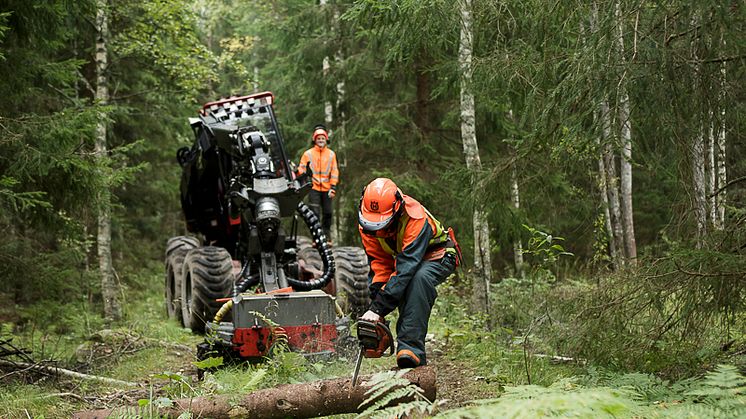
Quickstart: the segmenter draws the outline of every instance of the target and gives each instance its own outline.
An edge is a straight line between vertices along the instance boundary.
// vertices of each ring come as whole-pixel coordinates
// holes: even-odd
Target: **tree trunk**
[[[461,112],[461,131],[465,158],[467,169],[472,173],[471,186],[475,191],[478,187],[478,181],[481,164],[475,130],[475,112],[474,97],[471,89],[473,69],[472,64],[472,50],[473,46],[472,29],[471,0],[460,0],[461,23],[459,53],[459,63],[461,78],[460,104]],[[475,278],[473,286],[473,298],[476,310],[489,315],[489,285],[491,281],[491,271],[489,227],[486,215],[480,202],[475,202],[473,218],[475,262]]]
[[[716,227],[718,220],[717,199],[715,193],[717,189],[716,156],[716,133],[714,116],[714,112],[710,109],[707,116],[708,131],[706,149],[706,163],[705,167],[706,179],[706,192],[708,199],[708,209],[711,226]]]
[[[337,125],[336,134],[334,139],[336,144],[335,148],[337,156],[340,172],[343,172],[347,166],[346,154],[346,134],[345,130],[346,116],[344,109],[345,89],[345,79],[339,78],[336,84],[336,100],[335,105],[337,113]],[[338,193],[335,199],[336,203],[335,214],[336,219],[335,228],[333,231],[334,240],[341,244],[342,240],[342,226],[348,226],[347,214],[343,209],[348,208],[347,201],[347,195],[342,193]],[[335,7],[334,14],[334,26],[338,39],[338,45],[341,45],[341,32],[339,20],[339,9]],[[335,53],[335,64],[338,70],[336,74],[342,74],[341,68],[343,61],[343,54],[340,46]]]
[[[692,184],[694,211],[697,229],[696,236],[696,245],[698,249],[702,247],[704,238],[707,233],[707,206],[706,191],[705,164],[704,118],[700,107],[700,111],[695,114],[697,119],[695,123],[698,127],[695,134],[692,139],[690,150],[690,159],[692,170]],[[702,83],[701,76],[701,70],[698,61],[697,45],[699,36],[698,31],[694,30],[691,44],[694,67],[693,71],[694,87],[693,91],[696,91],[698,87]],[[697,28],[700,20],[699,16],[695,15],[692,20],[691,24],[692,28]]]
[[[223,395],[174,400],[172,407],[162,409],[157,412],[158,417],[176,417],[189,411],[194,417],[225,418],[307,418],[357,412],[362,411],[358,406],[368,398],[365,393],[369,390],[369,376],[355,387],[351,387],[351,378],[318,381],[299,384],[290,384],[256,391],[241,395]],[[413,369],[403,377],[424,390],[424,396],[434,402],[436,395],[436,377],[434,368],[425,366]],[[83,419],[105,418],[110,416],[135,415],[147,413],[147,407],[143,408],[130,407],[124,408],[82,411],[74,414],[74,418]]]
[[[611,142],[613,141],[611,130],[611,118],[609,105],[607,100],[604,100],[601,105],[601,114],[604,138],[603,155],[606,179],[605,179],[608,196],[609,211],[612,230],[611,240],[614,240],[614,245],[616,257],[613,261],[614,268],[617,270],[624,267],[624,243],[619,194],[618,185],[618,178],[616,174],[616,164]]]
[[[614,231],[612,226],[609,205],[609,192],[606,179],[605,156],[605,151],[601,147],[601,142],[600,137],[597,143],[599,146],[599,156],[598,160],[599,178],[598,182],[599,190],[601,195],[602,207],[604,215],[605,227],[608,240],[609,254],[614,269],[619,269],[619,263],[614,235]]]
[[[637,255],[634,228],[632,194],[632,147],[629,99],[626,88],[626,83],[623,75],[618,88],[618,112],[620,127],[622,153],[620,165],[621,185],[622,217],[624,236],[626,263],[631,266],[636,265]],[[624,31],[620,4],[617,1],[615,10],[618,35],[617,39],[619,59],[621,63],[625,64],[623,35]]]
[[[341,110],[341,105],[344,99],[345,83],[341,80],[336,83],[336,100],[333,104],[331,100],[326,100],[324,108],[325,118],[325,123],[331,140],[332,133],[336,131],[334,138],[338,164],[341,169],[346,167],[344,133],[341,128],[344,120],[344,114]],[[335,218],[332,224],[331,239],[336,243],[341,242],[341,227],[346,225],[345,215],[342,210],[345,206],[343,194],[338,193],[335,199]],[[332,3],[331,7],[335,7],[333,13],[333,19],[329,26],[332,38],[338,33],[339,25],[339,11]],[[329,56],[325,56],[322,65],[322,69],[324,78],[330,77],[331,69],[331,60]],[[342,61],[342,55],[339,49],[335,53],[334,57],[335,65],[339,66]],[[337,115],[337,124],[340,129],[336,130],[331,129],[335,119],[334,114],[335,106],[338,112]],[[328,0],[319,0],[319,6],[324,7],[329,5]]]
[[[515,152],[515,148],[513,148],[513,161],[511,165],[511,194],[513,206],[516,210],[520,210],[520,193],[518,180],[517,161],[517,157]],[[522,243],[520,236],[513,242],[514,259],[516,274],[519,278],[525,278],[524,264]],[[515,121],[512,110],[511,108],[508,112],[509,119],[515,126]]]
[[[702,129],[700,128],[697,135],[695,135],[692,141],[691,151],[692,173],[692,182],[694,194],[694,210],[697,228],[697,248],[701,247],[703,243],[703,239],[707,232],[707,206],[705,180],[705,150]]]
[[[100,191],[99,204],[97,246],[102,285],[102,292],[105,318],[109,321],[120,319],[122,315],[120,306],[118,301],[119,287],[114,275],[111,253],[111,231],[110,192],[107,185]],[[95,98],[97,106],[105,106],[109,103],[108,81],[107,77],[108,57],[107,47],[108,35],[108,0],[98,0],[97,5],[96,28],[96,50],[95,54],[97,83]],[[96,129],[95,151],[101,170],[106,166],[107,152],[107,114],[101,110]],[[103,172],[100,176],[105,176]]]
[[[604,98],[600,104],[596,120],[601,125],[601,133],[598,137],[597,141],[599,157],[598,163],[599,173],[599,187],[605,219],[605,226],[608,239],[609,255],[614,271],[623,268],[623,249],[620,245],[619,224],[619,215],[615,212],[613,207],[618,208],[618,199],[614,199],[616,192],[613,180],[615,176],[614,171],[614,158],[610,144],[612,135],[611,130],[612,124],[608,100]],[[591,4],[589,23],[591,37],[598,31],[598,6],[594,0]],[[581,34],[584,28],[581,24]],[[611,169],[612,176],[608,175]],[[582,41],[585,43],[585,36]]]
[[[727,184],[726,167],[726,123],[725,119],[726,113],[725,97],[726,91],[726,64],[724,61],[721,65],[720,91],[718,97],[718,105],[720,109],[720,116],[718,133],[717,138],[717,185],[719,189]],[[717,214],[715,228],[719,230],[724,230],[726,195],[726,191],[724,188],[716,197]],[[725,47],[725,41],[721,39],[722,47]]]

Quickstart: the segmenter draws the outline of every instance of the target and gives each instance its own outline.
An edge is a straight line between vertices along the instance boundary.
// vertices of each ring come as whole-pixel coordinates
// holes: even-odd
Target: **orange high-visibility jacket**
[[[304,152],[298,167],[298,173],[302,174],[309,170],[312,177],[313,189],[322,192],[326,192],[331,189],[335,189],[339,179],[339,174],[336,156],[334,152],[327,147],[321,148],[314,146]]]
[[[411,197],[404,195],[405,211],[400,215],[396,234],[389,238],[381,238],[363,233],[362,227],[359,227],[362,242],[370,263],[369,284],[382,291],[372,300],[371,310],[384,316],[394,309],[403,296],[408,284],[423,261],[428,260],[437,260],[443,257],[446,251],[445,245],[448,239],[446,231],[438,220],[430,214],[425,207]]]

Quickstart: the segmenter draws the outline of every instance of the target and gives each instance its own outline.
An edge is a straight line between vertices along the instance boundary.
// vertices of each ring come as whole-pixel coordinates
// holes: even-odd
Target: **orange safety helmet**
[[[401,192],[393,181],[387,178],[377,178],[371,182],[364,188],[359,205],[359,223],[365,232],[373,232],[382,230],[390,226],[400,213],[404,207],[404,201]]]
[[[322,136],[326,139],[328,144],[330,142],[328,134],[324,125],[319,124],[314,127],[314,132],[313,130],[311,142],[314,143],[317,136]]]

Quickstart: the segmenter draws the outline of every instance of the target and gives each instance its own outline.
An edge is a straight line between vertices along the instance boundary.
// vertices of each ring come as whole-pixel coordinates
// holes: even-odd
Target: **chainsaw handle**
[[[385,353],[388,348],[392,356],[394,352],[394,343],[393,336],[387,324],[381,320],[374,322],[358,319],[357,327],[358,331],[358,338],[366,358],[379,358]]]

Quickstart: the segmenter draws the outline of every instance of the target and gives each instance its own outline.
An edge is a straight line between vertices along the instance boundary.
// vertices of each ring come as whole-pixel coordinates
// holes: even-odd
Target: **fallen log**
[[[208,396],[174,400],[171,407],[158,409],[158,417],[177,417],[183,413],[190,412],[195,417],[226,418],[284,418],[288,417],[307,418],[347,413],[355,413],[359,411],[359,405],[367,399],[365,393],[369,388],[370,376],[362,377],[357,387],[351,387],[351,378],[325,380],[299,384],[291,384],[265,389],[242,395],[228,395]],[[436,377],[434,368],[425,366],[411,370],[403,377],[424,390],[424,396],[434,402],[436,395]],[[131,407],[82,411],[75,413],[73,417],[77,419],[101,419],[113,416],[138,414],[148,409],[147,405],[143,408]]]

